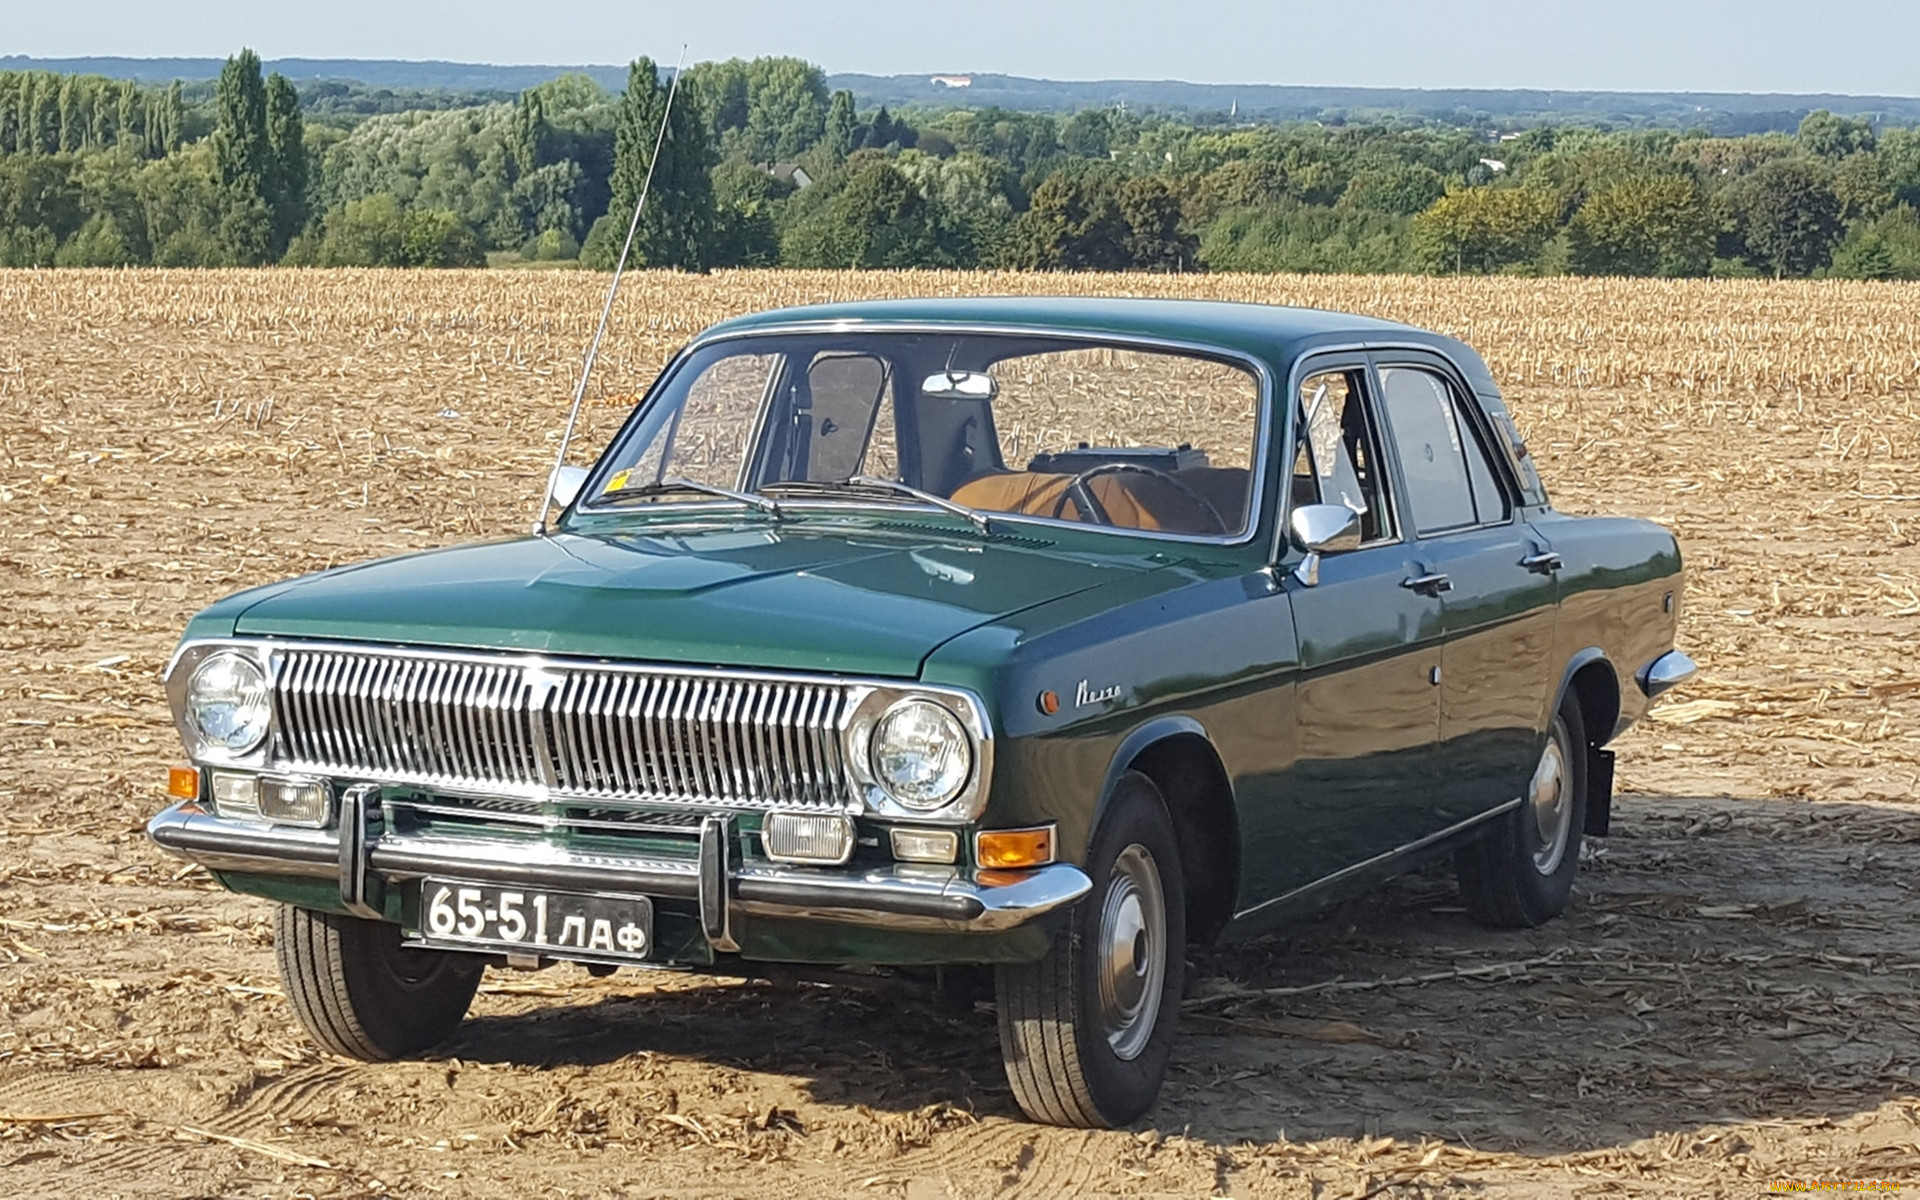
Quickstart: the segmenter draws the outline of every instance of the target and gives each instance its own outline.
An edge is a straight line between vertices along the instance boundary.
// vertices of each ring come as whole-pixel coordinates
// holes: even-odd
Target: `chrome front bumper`
[[[338,879],[343,906],[368,917],[380,915],[366,904],[369,880],[397,883],[432,875],[561,890],[634,894],[696,901],[706,939],[717,951],[735,950],[730,926],[734,915],[815,920],[890,930],[991,933],[1014,929],[1077,901],[1091,890],[1091,880],[1078,868],[1064,863],[1006,875],[1003,883],[966,879],[955,868],[902,865],[879,869],[799,867],[735,861],[724,817],[711,817],[701,830],[698,858],[638,858],[587,854],[544,843],[515,844],[507,854],[500,843],[375,832],[367,822],[367,793],[352,787],[342,796],[337,829],[309,829],[224,819],[209,813],[195,800],[177,804],[150,820],[146,832],[164,850],[214,871]]]

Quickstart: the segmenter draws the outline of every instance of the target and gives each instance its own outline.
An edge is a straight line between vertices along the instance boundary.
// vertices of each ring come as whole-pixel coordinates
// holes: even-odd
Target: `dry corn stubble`
[[[187,615],[226,591],[381,554],[519,532],[529,523],[606,278],[581,273],[209,272],[0,272],[0,565],[6,572],[0,717],[0,950],[0,1113],[121,1112],[111,1081],[73,1105],[7,1098],[9,1070],[144,1067],[149,1099],[196,1070],[390,1086],[413,1108],[384,1110],[404,1128],[430,1129],[432,1063],[356,1077],[292,1039],[264,957],[260,906],[224,896],[143,845],[138,824],[160,804],[159,769],[177,753],[155,679]],[[1920,676],[1910,652],[1920,609],[1915,403],[1920,390],[1920,286],[1420,278],[1070,276],[758,272],[630,278],[587,411],[582,446],[597,449],[675,348],[715,319],[774,305],[889,295],[1063,293],[1181,296],[1307,304],[1401,319],[1463,337],[1487,356],[1563,509],[1649,515],[1680,533],[1690,573],[1681,640],[1704,674],[1619,747],[1623,788],[1680,795],[1908,800],[1920,775]],[[1699,837],[1906,845],[1913,831],[1843,805],[1776,809],[1750,830],[1744,808],[1717,811],[1640,855],[1647,870],[1600,870],[1586,934],[1655,960],[1605,985],[1606,951],[1530,968],[1591,1017],[1689,995],[1713,1014],[1699,1030],[1806,1028],[1891,1001],[1833,990],[1816,958],[1790,996],[1741,979],[1756,954],[1793,962],[1806,921],[1762,896],[1730,907],[1709,890],[1675,900],[1658,878],[1720,879]],[[486,1144],[591,1147],[610,1138],[687,1153],[801,1155],[843,1162],[885,1195],[887,1154],[919,1154],[916,1170],[944,1170],[977,1151],[1019,1160],[1017,1127],[998,1118],[981,1129],[940,1109],[856,1116],[756,1074],[745,1086],[766,1104],[740,1112],[719,1049],[673,1065],[669,1038],[629,1092],[586,1071],[566,1084],[510,1056],[487,1067],[505,1093]],[[1507,1178],[1717,1169],[1729,1141],[1681,1132],[1580,1159],[1492,1153],[1404,1136],[1343,1138],[1236,1150],[1247,1178],[1443,1179],[1447,1171]],[[1211,1186],[1224,1132],[1211,1141],[1170,1139],[1107,1155],[1110,1186],[1151,1177],[1172,1190]],[[296,1124],[311,1159],[360,1164],[338,1187],[366,1191],[391,1157],[451,1191],[428,1149],[384,1149]],[[1339,1002],[1290,1012],[1308,1022],[1353,1021],[1398,1046],[1423,1029],[1400,993],[1324,989]],[[1647,930],[1704,913],[1720,929],[1753,926],[1785,943],[1688,951],[1729,973],[1696,977]],[[230,1192],[288,1125],[193,1123],[237,1157],[189,1190]],[[90,1163],[78,1135],[0,1120],[0,1162],[19,1141]],[[680,1021],[759,1029],[703,990],[668,985]],[[1691,1086],[1666,1060],[1628,1063],[1618,1085],[1673,1099]],[[1870,1176],[1875,1162],[1830,1139],[1776,1161]],[[1400,963],[1404,946],[1382,950],[1371,978],[1446,976],[1459,962]],[[1499,1060],[1482,1069],[1518,1088],[1581,1088]],[[483,1019],[562,1002],[503,990],[482,998]],[[1781,1084],[1752,1082],[1755,1111],[1796,1111]],[[1176,1074],[1170,1105],[1187,1112],[1215,1085]],[[1543,958],[1539,943],[1482,954],[1494,966]],[[139,1126],[97,1122],[88,1137],[140,1142]],[[1320,1076],[1327,1112],[1361,1075]],[[991,1051],[939,1068],[990,1077]],[[1252,1010],[1233,1027],[1290,1029],[1279,1017]],[[1275,966],[1269,986],[1319,985]],[[1079,1163],[1043,1138],[1040,1162]],[[1849,1097],[1882,1086],[1861,1066]],[[1745,1097],[1743,1075],[1714,1086]]]

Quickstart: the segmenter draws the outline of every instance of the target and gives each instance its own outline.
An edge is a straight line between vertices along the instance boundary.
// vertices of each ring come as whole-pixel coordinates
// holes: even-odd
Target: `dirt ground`
[[[726,313],[831,295],[1032,289],[1238,296],[1377,312],[1460,333],[1487,353],[1562,508],[1647,514],[1677,528],[1689,559],[1683,642],[1705,673],[1621,742],[1615,834],[1589,855],[1567,918],[1521,935],[1469,924],[1444,873],[1420,874],[1244,947],[1202,955],[1168,1085],[1149,1119],[1124,1132],[1068,1132],[1023,1122],[1001,1077],[991,1008],[959,978],[944,994],[631,973],[492,973],[459,1036],[426,1060],[373,1067],[319,1054],[298,1030],[271,965],[270,909],[155,851],[140,832],[179,753],[157,677],[187,615],[228,590],[333,564],[526,527],[604,279],[520,274],[0,272],[0,1120],[0,1184],[17,1196],[1204,1196],[1749,1196],[1782,1181],[1920,1181],[1920,669],[1912,655],[1919,586],[1919,287],[1584,282],[753,274],[643,278],[624,302],[586,440],[593,447],[673,346]]]

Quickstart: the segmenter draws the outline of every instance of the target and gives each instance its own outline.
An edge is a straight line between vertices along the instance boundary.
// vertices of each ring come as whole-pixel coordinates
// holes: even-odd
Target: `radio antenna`
[[[606,297],[598,325],[584,356],[582,369],[574,393],[569,417],[554,465],[545,483],[542,502],[532,529],[534,537],[545,534],[547,516],[552,505],[555,482],[566,461],[567,453],[588,386],[591,373],[607,330],[615,301],[646,204],[652,181],[668,129],[670,117],[683,71],[687,45],[683,43],[666,99],[653,152]]]

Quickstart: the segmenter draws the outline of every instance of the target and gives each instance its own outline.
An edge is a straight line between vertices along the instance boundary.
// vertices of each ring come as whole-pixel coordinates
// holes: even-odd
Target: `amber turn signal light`
[[[979,868],[1009,870],[1041,866],[1054,862],[1053,826],[1045,826],[1029,829],[980,831],[976,836],[976,861]]]
[[[197,769],[189,766],[174,766],[169,768],[168,779],[168,794],[172,797],[185,800],[195,800],[199,798],[200,782],[200,774]]]

